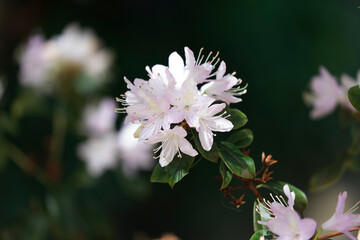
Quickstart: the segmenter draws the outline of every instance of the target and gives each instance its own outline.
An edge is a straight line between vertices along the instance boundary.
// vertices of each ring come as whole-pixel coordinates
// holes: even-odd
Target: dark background
[[[196,54],[201,47],[205,47],[205,52],[220,51],[220,58],[226,62],[229,73],[235,71],[248,85],[248,92],[236,107],[246,113],[249,119],[248,127],[253,130],[255,137],[250,153],[258,162],[262,151],[273,155],[279,162],[274,168],[276,178],[288,181],[306,190],[310,175],[322,166],[330,163],[338,151],[350,144],[349,129],[339,127],[338,115],[334,114],[325,119],[314,121],[309,119],[309,108],[303,103],[302,94],[312,76],[318,73],[319,66],[323,65],[332,73],[337,76],[345,72],[354,77],[360,66],[360,1],[330,0],[318,0],[288,1],[284,0],[172,1],[161,0],[157,1],[134,0],[128,1],[65,0],[61,1],[21,0],[1,0],[0,6],[0,72],[7,77],[8,89],[1,107],[6,109],[16,96],[18,87],[17,76],[18,67],[14,57],[15,52],[20,43],[24,43],[29,35],[40,28],[47,36],[59,34],[68,23],[77,22],[83,26],[93,28],[104,44],[116,53],[113,81],[105,90],[104,95],[117,96],[126,90],[122,78],[146,78],[145,65],[167,64],[167,57],[175,50],[183,56],[183,46],[189,46]],[[77,193],[95,203],[107,215],[110,229],[115,232],[116,239],[130,239],[144,235],[156,237],[167,231],[173,232],[185,239],[249,239],[252,232],[252,198],[247,199],[249,203],[237,210],[222,199],[219,189],[220,183],[214,177],[217,173],[217,167],[210,162],[202,161],[172,190],[167,185],[149,184],[151,192],[147,197],[130,197],[114,183],[112,175],[106,173],[92,189]],[[20,174],[16,167],[9,165],[0,175],[0,209],[0,213],[1,228],[6,229],[11,221],[28,207],[30,194],[37,190],[35,186]],[[143,178],[149,178],[150,173],[144,173]]]

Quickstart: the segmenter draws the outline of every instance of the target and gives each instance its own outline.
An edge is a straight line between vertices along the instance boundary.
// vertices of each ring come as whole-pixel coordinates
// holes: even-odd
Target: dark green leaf
[[[191,129],[192,134],[194,138],[195,145],[197,149],[204,158],[208,160],[216,163],[218,160],[219,155],[219,151],[215,142],[213,144],[212,148],[208,151],[204,150],[202,146],[197,132],[195,129]]]
[[[228,186],[232,179],[232,174],[229,169],[228,169],[224,163],[225,162],[221,162],[220,165],[220,172],[223,180],[222,183],[221,189],[226,188]]]
[[[221,158],[222,158],[224,162],[231,172],[240,177],[248,179],[251,179],[255,177],[255,166],[254,162],[252,158],[243,154],[236,146],[231,143],[227,142],[221,142],[221,144],[219,148],[221,154]]]
[[[347,167],[348,163],[347,157],[343,154],[338,157],[329,165],[321,167],[323,168],[318,172],[317,172],[311,177],[310,182],[310,190],[319,190],[325,188],[330,185],[336,182],[343,174]]]
[[[353,106],[357,111],[360,111],[360,85],[358,85],[351,87],[348,91],[348,96],[349,100]]]
[[[178,182],[185,176],[187,175],[194,161],[194,157],[193,157],[183,154],[181,158],[177,156],[175,156],[171,163],[165,167],[166,172],[168,177],[169,185],[172,187]]]
[[[227,113],[230,115],[227,119],[232,122],[234,126],[233,129],[234,130],[235,130],[243,126],[248,122],[248,118],[247,117],[244,113],[237,109],[228,108],[227,110],[226,108]]]
[[[249,146],[252,142],[254,137],[252,131],[249,129],[242,129],[235,132],[235,133],[226,139],[226,141],[232,143],[239,148],[244,148]]]
[[[150,182],[164,183],[168,183],[168,176],[165,170],[165,167],[161,167],[159,163],[155,166],[155,167],[152,173]]]
[[[282,195],[286,201],[287,199],[287,198],[283,191],[283,189],[284,185],[288,184],[290,189],[290,191],[294,191],[295,193],[295,200],[294,209],[299,210],[297,211],[302,211],[306,209],[308,203],[307,198],[304,192],[296,187],[292,185],[285,182],[277,181],[273,180],[261,185],[266,188],[272,192],[277,195]]]
[[[271,231],[267,230],[259,230],[255,232],[252,236],[250,240],[262,240],[261,238],[262,236],[266,237],[263,239],[268,240],[273,239],[273,235]]]

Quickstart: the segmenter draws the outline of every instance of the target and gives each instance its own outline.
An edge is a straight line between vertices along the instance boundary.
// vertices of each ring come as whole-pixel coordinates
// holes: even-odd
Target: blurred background
[[[261,151],[271,155],[280,162],[273,167],[275,178],[289,182],[308,192],[310,177],[321,168],[334,162],[336,154],[351,145],[350,126],[342,123],[337,112],[323,119],[314,121],[309,118],[310,108],[303,103],[302,94],[307,88],[311,77],[317,74],[319,66],[324,65],[335,77],[345,72],[354,77],[360,68],[360,1],[320,0],[316,1],[254,0],[205,1],[87,0],[0,0],[0,76],[3,90],[0,99],[0,233],[0,239],[132,239],[137,240],[159,238],[163,233],[171,232],[183,239],[249,239],[252,233],[252,198],[248,196],[248,205],[236,209],[222,198],[219,181],[214,178],[218,173],[218,166],[203,160],[172,190],[167,184],[154,184],[149,181],[151,172],[147,166],[130,175],[126,174],[126,164],[115,165],[101,173],[89,174],[82,158],[86,157],[76,148],[92,136],[78,129],[86,105],[107,97],[112,99],[126,91],[123,75],[132,80],[136,77],[146,78],[145,65],[166,64],[170,53],[176,51],[183,56],[184,45],[190,47],[196,55],[201,47],[205,47],[205,52],[220,51],[220,56],[227,64],[228,72],[236,71],[238,76],[248,85],[248,92],[236,106],[250,118],[247,127],[253,130],[255,138],[250,148],[252,157],[260,163]],[[92,29],[102,49],[107,49],[105,60],[109,62],[104,82],[92,89],[79,87],[80,91],[37,90],[37,85],[25,84],[21,66],[25,61],[23,56],[30,37],[42,33],[44,41],[60,35],[71,23],[77,23],[78,28]],[[325,220],[332,215],[339,191],[349,190],[349,207],[359,199],[359,173],[346,170],[346,177],[342,179],[340,188],[321,189],[310,195],[310,204],[315,203],[307,212],[308,217],[326,213]],[[118,113],[115,125],[118,130],[124,116]],[[39,67],[29,66],[30,72],[37,71]],[[317,206],[325,207],[319,214]]]

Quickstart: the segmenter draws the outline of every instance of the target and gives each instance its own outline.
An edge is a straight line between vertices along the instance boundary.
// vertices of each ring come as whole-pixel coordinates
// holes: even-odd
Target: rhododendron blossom
[[[337,80],[337,79],[328,72],[328,70],[323,67],[320,67],[320,75],[313,77],[310,83],[310,88],[311,92],[304,92],[304,98],[305,102],[313,106],[310,116],[313,119],[318,119],[328,115],[332,113],[339,104],[343,108],[351,111],[355,111],[355,108],[351,104],[348,98],[347,91],[353,86],[360,84],[360,73],[358,73],[356,81],[346,74],[343,74],[340,78],[340,85]]]
[[[287,204],[282,197],[276,197],[277,201],[273,198],[274,202],[264,202],[266,203],[261,205],[268,210],[270,214],[267,214],[267,218],[269,218],[269,215],[272,216],[268,221],[259,221],[259,223],[267,226],[272,232],[278,236],[276,239],[281,240],[308,240],[314,235],[316,228],[317,224],[313,219],[309,218],[301,218],[298,213],[294,209],[295,197],[295,193],[290,191],[289,185],[285,185],[283,189],[285,194],[288,199]]]
[[[341,232],[345,234],[349,237],[354,240],[358,240],[355,237],[350,234],[348,230],[355,227],[360,225],[360,214],[352,214],[357,208],[357,206],[360,202],[359,202],[354,206],[346,212],[344,214],[345,202],[347,197],[347,193],[346,191],[344,192],[339,194],[338,196],[338,200],[335,212],[333,216],[328,220],[324,223],[322,225],[323,229],[336,231]]]
[[[237,96],[246,93],[245,89],[236,88],[241,82],[232,75],[225,74],[226,68],[223,61],[215,72],[218,61],[218,53],[213,56],[211,52],[207,57],[201,56],[201,50],[197,59],[189,48],[185,47],[185,61],[176,51],[169,55],[168,66],[157,64],[151,68],[147,66],[148,80],[136,78],[133,83],[125,77],[125,81],[129,90],[116,101],[123,103],[123,108],[115,108],[119,112],[126,113],[126,123],[132,122],[141,124],[135,134],[141,142],[153,143],[162,142],[160,157],[160,166],[165,166],[170,163],[178,151],[181,157],[180,151],[194,157],[197,153],[192,147],[190,142],[184,138],[187,134],[185,129],[196,128],[202,146],[206,151],[210,150],[213,144],[213,131],[226,132],[232,129],[233,125],[224,114],[218,115],[225,107],[226,103],[213,104],[216,99],[228,103],[232,103],[241,101]],[[206,92],[199,90],[202,85],[208,85]],[[208,84],[215,85],[211,88]]]
[[[22,50],[19,57],[20,67],[20,82],[26,86],[34,87],[46,93],[50,93],[55,90],[62,84],[67,84],[66,79],[70,82],[77,91],[86,93],[90,90],[93,90],[103,84],[106,79],[110,66],[113,60],[112,54],[107,50],[102,48],[100,41],[91,30],[86,29],[82,29],[76,24],[71,24],[64,29],[62,34],[53,37],[46,41],[43,36],[38,34],[31,37],[26,45]]]

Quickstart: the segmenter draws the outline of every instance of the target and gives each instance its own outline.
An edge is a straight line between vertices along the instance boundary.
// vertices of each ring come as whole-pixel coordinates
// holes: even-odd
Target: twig
[[[318,240],[326,239],[329,238],[341,235],[344,233],[340,232],[334,232],[336,233],[332,233],[325,235],[324,235],[318,238]],[[360,225],[356,227],[348,230],[350,232],[352,232],[360,229]]]

